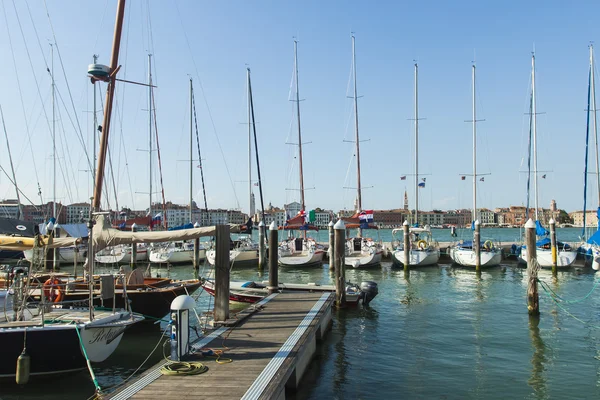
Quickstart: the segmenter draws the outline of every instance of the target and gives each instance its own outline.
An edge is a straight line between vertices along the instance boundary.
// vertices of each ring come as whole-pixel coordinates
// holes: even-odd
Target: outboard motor
[[[363,306],[368,306],[371,301],[377,296],[378,292],[378,286],[376,282],[370,281],[363,281],[360,285],[361,295],[363,302]]]

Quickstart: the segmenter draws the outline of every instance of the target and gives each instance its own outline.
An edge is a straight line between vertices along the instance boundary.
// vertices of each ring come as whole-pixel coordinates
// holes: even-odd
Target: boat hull
[[[292,255],[287,256],[281,254],[278,260],[280,266],[294,267],[311,266],[321,264],[325,253],[324,250],[317,249],[313,252],[303,253],[299,253]]]
[[[230,262],[234,268],[236,266],[240,267],[242,266],[249,267],[258,267],[258,250],[251,249],[253,250],[230,250]],[[206,258],[210,265],[215,265],[215,254],[216,254],[214,250],[208,250],[206,253]]]
[[[456,247],[451,247],[449,250],[449,254],[454,263],[467,267],[476,267],[476,257],[473,249],[464,249]],[[497,250],[493,251],[480,251],[480,267],[491,267],[500,265],[502,258],[501,251]]]
[[[372,254],[356,253],[349,255],[345,255],[345,265],[354,268],[362,268],[376,266],[380,264],[383,254],[383,250],[375,250]]]
[[[150,252],[149,261],[155,263],[185,264],[193,264],[194,250],[156,250]],[[206,252],[203,248],[198,251],[199,256],[199,260],[204,260],[206,257]]]
[[[440,257],[440,253],[439,249],[421,250],[416,250],[412,249],[414,250],[410,250],[409,259],[409,266],[425,266],[434,265],[438,263]],[[404,265],[405,258],[405,254],[404,250],[394,250],[392,253],[393,263],[400,265]]]
[[[567,268],[571,266],[574,262],[578,253],[574,250],[570,251],[559,250],[557,253],[557,268]],[[552,253],[551,249],[536,248],[536,258],[538,262],[542,268],[552,268]],[[524,246],[521,250],[520,262],[527,263],[527,250]]]

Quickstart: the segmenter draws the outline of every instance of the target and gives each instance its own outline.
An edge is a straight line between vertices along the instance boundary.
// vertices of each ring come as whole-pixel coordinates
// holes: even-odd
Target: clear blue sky
[[[460,174],[472,171],[471,125],[463,121],[471,119],[471,61],[477,60],[478,118],[487,120],[478,125],[478,172],[491,173],[478,187],[478,205],[488,207],[519,205],[525,203],[525,167],[531,50],[536,49],[538,112],[539,162],[539,169],[552,171],[540,183],[540,204],[548,208],[551,198],[568,211],[582,208],[589,41],[597,40],[598,2],[520,1],[323,2],[219,1],[128,1],[120,63],[120,78],[146,82],[148,50],[153,53],[159,133],[166,198],[182,205],[188,201],[188,138],[188,74],[194,78],[209,207],[238,207],[216,139],[218,134],[242,210],[248,210],[247,180],[246,63],[251,67],[265,200],[277,205],[297,199],[295,174],[291,146],[284,144],[295,132],[292,103],[288,101],[293,67],[293,36],[298,37],[303,140],[313,142],[304,148],[305,180],[307,207],[351,208],[355,193],[342,187],[355,185],[351,145],[342,141],[352,136],[350,91],[351,33],[356,33],[360,131],[362,142],[361,153],[363,186],[363,208],[385,209],[401,207],[405,188],[414,205],[414,182],[399,178],[414,172],[413,107],[413,59],[419,63],[420,128],[420,172],[427,174],[427,187],[419,192],[421,209],[471,208],[471,181],[460,181]],[[45,202],[52,197],[51,135],[40,102],[40,96],[51,119],[50,79],[44,62],[50,63],[52,32],[43,1],[15,1],[23,32],[19,28],[13,1],[3,0],[0,16],[0,77],[0,96],[21,189],[38,204],[32,149]],[[99,62],[109,65],[116,1],[46,1],[86,146],[91,146],[92,86],[85,74],[93,54],[100,54]],[[144,87],[119,83],[111,142],[115,178],[118,182],[119,205],[144,209],[147,200],[148,172],[147,149],[147,95]],[[90,197],[91,180],[81,144],[66,112],[75,119],[61,65],[55,52],[55,81],[66,107],[59,100],[57,126],[59,164],[57,197],[66,204]],[[4,175],[0,176],[0,198],[15,198],[9,181]],[[9,170],[6,148],[2,139],[0,165]],[[201,204],[199,174],[194,178],[194,199]],[[11,37],[20,86],[19,90],[7,34]],[[25,41],[33,63],[40,95],[29,63]],[[215,130],[209,119],[207,104],[212,114]],[[26,117],[32,144],[27,141]],[[595,194],[587,200],[597,202]]]

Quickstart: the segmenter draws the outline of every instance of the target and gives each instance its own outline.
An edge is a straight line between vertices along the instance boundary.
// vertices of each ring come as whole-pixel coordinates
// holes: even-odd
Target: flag
[[[402,180],[406,180],[406,176],[401,176],[400,179]]]
[[[423,188],[425,187],[425,182],[420,182],[418,185],[418,187]]]
[[[422,181],[425,182],[426,182],[426,178],[422,178]]]
[[[126,222],[122,222],[122,223],[118,225],[118,228],[121,229],[125,229],[126,227]]]
[[[481,177],[480,180],[481,181],[483,182],[484,181],[484,177]]]
[[[359,220],[362,222],[368,223],[373,222],[374,218],[373,217],[373,210],[364,210],[360,212],[359,216]]]
[[[546,179],[546,174],[544,174],[543,176],[542,174],[542,179]]]
[[[125,216],[128,214],[124,211],[122,211],[118,214],[121,216]]]
[[[202,166],[201,165],[197,165],[197,168],[202,168]]]
[[[316,214],[315,210],[310,210],[309,213],[308,218],[308,222],[311,223],[315,222],[316,220]]]
[[[254,185],[255,186],[259,186],[259,182],[255,182]]]
[[[461,176],[461,180],[466,180],[466,176]]]

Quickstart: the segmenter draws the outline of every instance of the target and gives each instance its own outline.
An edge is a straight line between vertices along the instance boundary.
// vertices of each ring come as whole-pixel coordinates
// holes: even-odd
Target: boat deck
[[[209,367],[208,371],[200,375],[182,376],[164,376],[159,370],[168,363],[162,362],[151,368],[139,377],[105,398],[114,399],[212,399],[284,399],[286,388],[292,390],[297,387],[316,350],[316,340],[320,340],[330,326],[333,295],[329,293],[294,292],[273,294],[254,306],[256,310],[243,321],[231,327],[225,326],[200,339],[192,345],[195,352],[188,361],[198,361]],[[223,358],[230,358],[232,363],[218,364],[213,357],[201,357],[202,349],[224,350]]]

